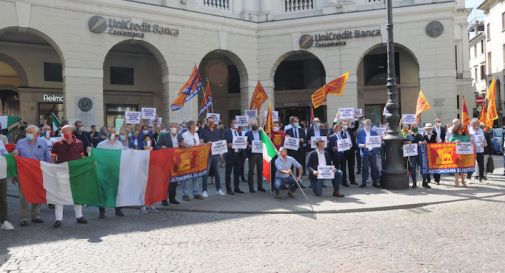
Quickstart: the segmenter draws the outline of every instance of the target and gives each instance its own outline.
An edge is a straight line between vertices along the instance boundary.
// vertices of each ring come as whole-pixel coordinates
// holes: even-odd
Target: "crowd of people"
[[[8,153],[4,144],[15,143],[14,155],[30,158],[46,162],[61,163],[81,158],[88,155],[93,147],[104,149],[124,149],[153,150],[196,146],[226,139],[228,150],[224,155],[209,155],[207,174],[201,178],[193,178],[180,182],[183,201],[187,202],[193,199],[200,200],[209,197],[208,188],[209,182],[215,185],[218,196],[244,194],[240,181],[247,183],[248,191],[252,193],[266,191],[262,174],[263,164],[262,153],[252,149],[253,141],[262,141],[261,129],[256,119],[250,119],[248,127],[239,127],[237,120],[232,119],[228,127],[208,116],[202,123],[194,121],[164,125],[146,121],[137,125],[125,125],[118,129],[102,127],[98,132],[93,124],[90,131],[85,131],[85,125],[81,120],[71,124],[64,120],[60,128],[55,130],[48,124],[41,126],[29,125],[25,122],[20,122],[15,126],[2,129],[0,123],[0,152],[3,156]],[[298,117],[292,116],[286,126],[276,121],[269,136],[278,153],[271,161],[272,179],[271,189],[275,198],[280,198],[280,191],[287,190],[288,197],[293,198],[296,189],[310,187],[316,196],[321,196],[326,185],[324,179],[318,179],[320,166],[333,166],[334,178],[330,180],[333,187],[333,196],[339,198],[344,197],[339,186],[348,187],[355,184],[360,188],[366,188],[370,176],[373,187],[380,187],[380,163],[385,160],[385,148],[368,149],[366,145],[367,136],[379,135],[378,128],[388,126],[379,124],[373,125],[370,119],[360,119],[348,120],[336,118],[331,126],[322,123],[318,117],[314,118],[309,126],[300,123]],[[415,143],[472,142],[475,146],[479,181],[485,180],[484,154],[490,149],[490,136],[477,119],[473,119],[469,126],[462,126],[460,119],[454,119],[452,123],[444,125],[438,117],[433,124],[425,123],[421,131],[418,124],[400,124],[400,132],[405,144]],[[19,226],[26,226],[29,222],[39,224],[44,222],[40,216],[40,204],[28,204],[19,188],[20,212]],[[7,180],[3,178],[0,182],[0,221],[2,230],[13,230],[13,226],[7,219]],[[405,166],[412,180],[412,188],[417,188],[420,155],[405,158]],[[55,210],[54,228],[62,227],[63,211],[63,204],[50,204],[49,207]],[[180,204],[176,197],[177,183],[171,183],[168,194],[168,199],[162,201],[161,205]],[[246,149],[232,148],[235,136],[246,136],[248,145]],[[455,187],[461,184],[466,187],[465,178],[471,178],[472,173],[464,174],[454,173]],[[87,220],[83,216],[81,205],[75,205],[74,210],[77,223],[86,224]],[[298,149],[284,147],[285,137],[299,139]],[[430,188],[431,176],[427,174],[422,174],[422,187]],[[343,151],[337,144],[344,139],[348,139],[352,145]],[[141,207],[141,213],[156,212],[155,206]],[[105,218],[105,208],[99,208],[99,218]],[[125,216],[120,208],[115,208],[115,214],[120,217]],[[432,176],[436,184],[440,184],[440,174]],[[219,170],[224,167],[224,186]],[[477,141],[480,134],[487,141]],[[361,174],[361,181],[357,181],[356,174]],[[246,161],[248,166],[246,179],[245,167]],[[308,184],[302,179],[308,175]]]

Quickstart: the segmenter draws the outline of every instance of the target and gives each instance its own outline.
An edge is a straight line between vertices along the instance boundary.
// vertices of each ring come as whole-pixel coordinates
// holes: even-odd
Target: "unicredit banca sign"
[[[96,33],[102,33],[106,32],[112,35],[124,36],[128,37],[137,38],[144,38],[146,33],[158,34],[159,35],[178,36],[179,30],[174,28],[143,22],[141,24],[133,22],[131,20],[111,18],[107,18],[100,16],[96,15],[91,17],[88,22],[88,26],[90,31]]]

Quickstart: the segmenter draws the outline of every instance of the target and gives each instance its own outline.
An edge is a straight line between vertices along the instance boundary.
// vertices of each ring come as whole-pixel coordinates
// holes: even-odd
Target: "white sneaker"
[[[209,197],[208,196],[208,195],[207,191],[203,191],[201,195],[205,198]]]
[[[150,212],[154,213],[158,212],[158,211],[155,207],[154,205],[147,207],[147,210]]]
[[[146,206],[142,206],[140,210],[140,213],[143,214],[147,214],[147,210]]]
[[[218,191],[218,194],[222,196],[226,195],[226,193],[224,193],[220,188]]]
[[[10,231],[14,229],[13,225],[9,222],[8,221],[4,221],[2,225],[1,224],[1,229],[3,230]]]

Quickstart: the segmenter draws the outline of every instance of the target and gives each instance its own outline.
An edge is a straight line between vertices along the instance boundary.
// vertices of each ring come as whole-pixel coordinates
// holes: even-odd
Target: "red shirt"
[[[51,153],[57,156],[56,163],[61,163],[82,158],[83,152],[84,154],[83,146],[82,142],[73,136],[73,140],[72,144],[68,144],[66,140],[62,139],[53,145]]]
[[[281,130],[278,130],[280,131],[274,132],[272,130],[270,138],[272,142],[278,151],[283,144],[284,144],[285,132]]]

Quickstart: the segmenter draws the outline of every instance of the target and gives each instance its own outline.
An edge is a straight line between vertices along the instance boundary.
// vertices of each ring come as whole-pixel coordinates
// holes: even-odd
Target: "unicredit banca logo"
[[[96,33],[102,33],[106,30],[107,26],[107,22],[105,18],[101,16],[93,16],[89,19],[88,24],[88,26],[90,31]]]

